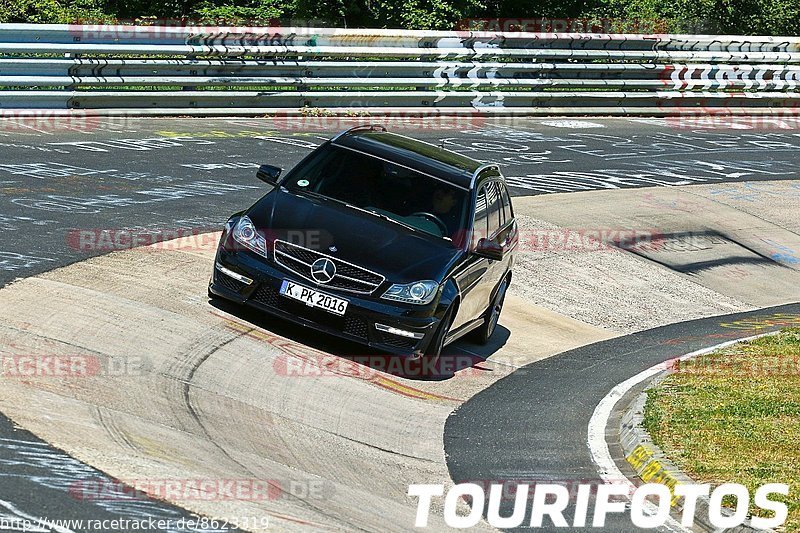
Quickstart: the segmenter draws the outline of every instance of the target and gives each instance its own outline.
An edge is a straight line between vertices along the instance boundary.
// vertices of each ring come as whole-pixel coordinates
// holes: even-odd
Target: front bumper
[[[217,296],[264,311],[292,322],[368,346],[382,352],[408,356],[423,354],[434,335],[441,317],[431,315],[430,307],[421,309],[379,301],[360,295],[319,286],[275,265],[270,261],[248,251],[228,251],[221,247],[217,254],[214,271],[208,291]],[[279,290],[284,279],[348,300],[348,306],[344,316],[339,316],[280,295]],[[400,330],[419,338],[399,334],[394,330]],[[380,286],[376,293],[386,289]],[[220,265],[228,274],[220,270]]]

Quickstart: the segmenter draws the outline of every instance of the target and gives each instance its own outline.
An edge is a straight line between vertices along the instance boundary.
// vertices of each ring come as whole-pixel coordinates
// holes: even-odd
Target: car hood
[[[424,235],[394,223],[325,198],[295,194],[276,188],[258,202],[246,213],[257,228],[265,234],[270,241],[276,238],[286,240],[379,273],[394,283],[405,283],[425,279],[442,280],[461,252],[449,241]]]

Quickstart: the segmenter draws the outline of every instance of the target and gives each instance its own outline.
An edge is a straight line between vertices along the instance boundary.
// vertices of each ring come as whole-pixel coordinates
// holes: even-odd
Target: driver
[[[449,188],[436,188],[431,198],[431,213],[435,215],[447,226],[450,236],[454,233],[455,227],[459,222],[458,218],[460,214],[455,207],[458,203],[458,198],[455,191]]]

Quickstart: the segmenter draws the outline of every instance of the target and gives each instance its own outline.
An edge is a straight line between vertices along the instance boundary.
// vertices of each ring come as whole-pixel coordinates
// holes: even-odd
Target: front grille
[[[381,343],[401,349],[407,349],[411,350],[415,348],[419,341],[418,339],[409,338],[391,334],[387,332],[380,332],[380,341]]]
[[[261,304],[311,321],[322,326],[329,327],[366,340],[368,336],[368,324],[365,319],[354,315],[337,316],[323,310],[310,307],[300,302],[297,302],[282,296],[277,291],[267,284],[262,284],[256,291],[251,299]]]
[[[368,324],[362,317],[345,316],[345,325],[344,332],[365,339],[368,337]]]
[[[252,299],[264,305],[282,310],[280,299],[278,292],[271,287],[265,284],[262,284],[252,297]]]
[[[245,284],[226,275],[220,272],[217,278],[218,282],[224,287],[230,290],[238,293],[245,285]]]
[[[274,256],[277,263],[286,269],[318,285],[355,293],[369,294],[375,291],[384,281],[384,276],[334,257],[284,241],[276,240],[274,244]],[[311,265],[320,258],[328,258],[336,265],[336,273],[329,283],[319,284],[311,275]]]

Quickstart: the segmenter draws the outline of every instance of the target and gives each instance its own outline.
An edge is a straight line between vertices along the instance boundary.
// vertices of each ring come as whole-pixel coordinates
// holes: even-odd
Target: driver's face
[[[442,214],[450,212],[457,202],[455,194],[449,191],[445,191],[437,190],[433,196],[433,209],[435,214]]]

